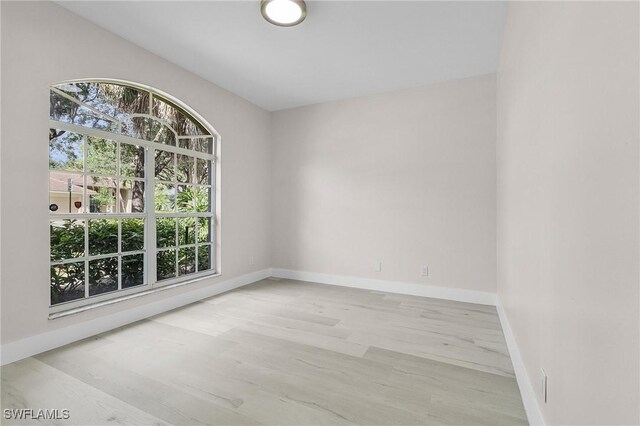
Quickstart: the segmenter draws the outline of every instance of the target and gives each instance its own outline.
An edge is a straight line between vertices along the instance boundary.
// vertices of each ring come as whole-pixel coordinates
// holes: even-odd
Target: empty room
[[[165,1],[0,1],[0,425],[391,425],[640,425],[640,1],[373,1],[311,0]]]

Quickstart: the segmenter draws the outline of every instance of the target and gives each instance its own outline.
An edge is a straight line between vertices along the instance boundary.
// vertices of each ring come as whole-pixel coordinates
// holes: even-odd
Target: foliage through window
[[[215,273],[215,205],[215,149],[219,137],[179,105],[151,90],[118,82],[85,81],[65,83],[50,88],[49,182],[51,305],[66,303],[77,304],[143,290],[158,285],[175,283],[193,275]]]

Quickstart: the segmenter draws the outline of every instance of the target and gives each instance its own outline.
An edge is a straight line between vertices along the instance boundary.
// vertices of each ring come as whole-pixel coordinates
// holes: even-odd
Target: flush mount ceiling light
[[[286,27],[294,26],[302,22],[306,16],[306,3],[302,0],[261,0],[261,12],[263,17],[269,22],[275,25]]]

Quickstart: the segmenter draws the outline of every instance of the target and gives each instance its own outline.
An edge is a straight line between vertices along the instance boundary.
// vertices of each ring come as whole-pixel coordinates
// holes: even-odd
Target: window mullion
[[[198,237],[199,239],[199,218],[195,216],[194,221],[194,230],[195,236],[194,234],[195,254],[195,272],[197,273],[199,270],[198,260],[199,258]]]
[[[85,288],[84,295],[85,299],[89,297],[89,261],[86,256],[84,261],[85,271]],[[88,234],[89,234],[88,230],[89,224],[87,219],[84,224],[85,242],[85,253],[88,257]]]
[[[179,234],[180,222],[175,214],[178,210],[178,170],[178,153],[173,156],[174,167],[173,182],[173,186],[175,190],[174,214],[175,228],[175,260],[174,266],[175,278],[179,277],[179,253],[180,247]]]
[[[145,187],[147,188],[145,192],[146,197],[145,204],[147,211],[147,219],[145,222],[146,230],[145,234],[146,238],[145,244],[147,260],[146,264],[147,268],[146,273],[147,282],[152,286],[157,282],[157,270],[156,266],[157,262],[157,246],[155,204],[155,150],[147,147],[145,150]]]
[[[84,250],[85,280],[84,297],[85,299],[89,297],[89,262],[87,259],[89,256],[89,218],[83,219],[84,223]],[[87,206],[87,201],[89,196],[86,189],[87,183],[87,177],[88,167],[87,163],[88,159],[88,139],[87,135],[83,135],[83,182],[82,198],[83,208],[86,212]]]
[[[209,240],[210,244],[209,249],[209,265],[211,270],[218,271],[218,267],[217,254],[219,241],[218,240],[218,225],[217,204],[217,178],[218,164],[217,157],[215,157],[211,162],[209,173],[209,182],[211,186],[209,193],[210,208],[209,212],[213,214],[209,228]],[[218,137],[214,137],[212,144],[212,153],[215,155],[219,155],[218,148]]]
[[[121,173],[121,143],[116,140],[116,165],[115,192],[118,236],[117,257],[118,290],[122,289],[122,249],[122,217],[119,215],[122,213],[121,192],[120,188],[122,184]]]
[[[118,290],[122,290],[122,284],[123,280],[122,273],[122,249],[121,251],[122,243],[122,218],[118,218],[118,260]]]

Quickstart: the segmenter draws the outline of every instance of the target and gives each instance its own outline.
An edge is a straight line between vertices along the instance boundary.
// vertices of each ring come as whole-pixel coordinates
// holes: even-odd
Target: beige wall
[[[495,75],[488,75],[396,92],[281,111],[272,114],[273,172],[273,266],[297,270],[495,292]],[[429,266],[429,277],[419,276],[422,264]],[[382,272],[374,272],[377,260],[382,261]]]
[[[2,240],[1,296],[2,302],[2,344],[174,295],[270,266],[269,243],[269,216],[270,160],[269,153],[270,117],[269,113],[224,90],[184,70],[141,49],[52,3],[2,1],[1,6],[2,55],[1,212]],[[160,89],[188,104],[210,122],[222,136],[221,152],[222,182],[222,277],[203,281],[184,287],[51,321],[47,320],[49,300],[48,273],[48,155],[47,140],[50,84],[64,80],[90,77],[122,79],[141,83]],[[254,256],[255,264],[249,267],[249,256]]]
[[[639,414],[639,237],[639,77],[639,3],[556,3],[516,2],[509,5],[498,83],[498,294],[504,305],[535,391],[540,395],[540,367],[548,373],[548,404],[539,401],[547,424],[639,424]]]

